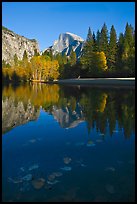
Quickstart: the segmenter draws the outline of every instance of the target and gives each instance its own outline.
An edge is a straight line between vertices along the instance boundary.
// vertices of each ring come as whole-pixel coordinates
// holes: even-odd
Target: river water
[[[90,201],[113,202],[129,202],[135,200],[135,88],[108,87],[80,86],[64,86],[40,84],[27,84],[18,86],[4,86],[2,90],[2,187],[2,200],[9,202],[17,202],[21,201],[28,202],[72,201],[77,202],[81,201],[86,202]]]

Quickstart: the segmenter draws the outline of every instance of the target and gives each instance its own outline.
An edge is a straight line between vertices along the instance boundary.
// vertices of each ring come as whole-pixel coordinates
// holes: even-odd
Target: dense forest
[[[6,64],[4,60],[2,62],[2,72],[3,82],[16,81],[49,81],[59,79],[82,77],[131,77],[135,76],[135,31],[133,27],[127,23],[125,28],[125,32],[120,34],[118,38],[114,27],[112,24],[109,35],[105,22],[100,32],[99,29],[96,34],[92,32],[89,26],[87,37],[80,58],[76,59],[76,53],[72,50],[69,57],[60,53],[53,55],[52,51],[47,50],[41,55],[35,51],[35,55],[29,61],[26,50],[24,52],[23,59],[20,61],[15,53],[13,64]]]

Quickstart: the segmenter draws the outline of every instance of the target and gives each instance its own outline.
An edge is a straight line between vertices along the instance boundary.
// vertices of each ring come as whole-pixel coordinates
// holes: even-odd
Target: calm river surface
[[[2,190],[2,200],[10,202],[29,201],[27,202],[43,201],[47,202],[52,201],[85,201],[124,202],[135,201],[135,88],[102,88],[89,86],[64,86],[40,84],[34,84],[32,85],[24,85],[15,87],[11,86],[3,87],[2,94]]]

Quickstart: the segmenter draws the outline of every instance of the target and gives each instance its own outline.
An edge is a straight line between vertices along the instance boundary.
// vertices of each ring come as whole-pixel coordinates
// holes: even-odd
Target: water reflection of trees
[[[96,125],[96,129],[101,132],[105,134],[107,128],[107,124],[109,124],[110,135],[112,135],[116,125],[116,121],[118,121],[119,129],[123,128],[125,136],[127,139],[135,129],[135,103],[134,105],[135,100],[134,96],[135,94],[134,89],[106,89],[83,87],[79,87],[63,86],[59,87],[58,85],[33,84],[31,85],[27,85],[15,87],[9,86],[3,88],[3,99],[9,97],[14,97],[15,101],[22,101],[27,108],[28,99],[37,109],[41,107],[46,111],[53,114],[53,108],[59,109],[63,110],[64,109],[68,110],[68,113],[70,117],[77,114],[77,117],[73,117],[73,120],[78,120],[80,114],[81,119],[85,120],[87,124],[88,131]],[[82,114],[79,113],[82,112]]]
[[[124,128],[124,134],[126,138],[130,137],[131,133],[134,132],[135,128],[135,93],[134,89],[109,89],[103,88],[105,89],[84,87],[79,89],[81,90],[75,94],[76,101],[79,101],[80,105],[81,105],[83,113],[85,120],[87,123],[88,130],[89,132],[91,128],[94,128],[95,123],[98,132],[100,129],[100,132],[105,134],[107,126],[107,123],[109,123],[109,127],[110,135],[112,135],[115,130],[116,122],[117,121],[118,121],[119,129]],[[71,97],[71,94],[74,98],[74,93],[72,95],[71,89],[70,87],[66,88],[67,89],[63,92],[66,93],[66,98]]]

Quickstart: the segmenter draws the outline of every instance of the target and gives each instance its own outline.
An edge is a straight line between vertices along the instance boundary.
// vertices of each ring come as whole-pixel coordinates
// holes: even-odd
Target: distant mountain
[[[2,60],[3,60],[7,63],[12,63],[14,59],[14,55],[16,54],[19,60],[21,60],[23,56],[25,50],[26,50],[29,60],[34,54],[34,50],[37,50],[38,54],[40,52],[38,42],[34,39],[29,39],[23,36],[21,36],[8,29],[3,26],[2,27]]]
[[[68,56],[70,55],[71,51],[72,50],[76,52],[77,59],[78,58],[79,58],[81,54],[82,48],[83,50],[84,41],[81,37],[71,33],[67,32],[66,33],[60,34],[58,40],[55,40],[52,46],[46,49],[47,50],[52,50],[54,55],[58,53],[60,53],[64,54],[64,53]]]

